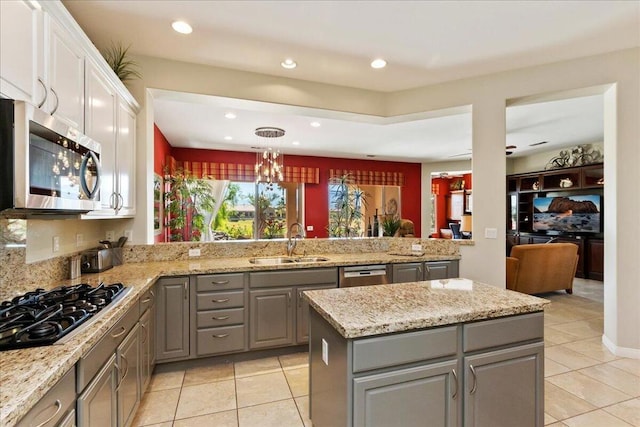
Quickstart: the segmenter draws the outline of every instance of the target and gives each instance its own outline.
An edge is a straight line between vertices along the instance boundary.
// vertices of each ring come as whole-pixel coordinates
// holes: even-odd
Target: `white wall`
[[[546,165],[551,159],[559,154],[560,150],[556,149],[537,153],[530,155],[521,157],[507,158],[507,175],[539,171],[545,170]],[[591,144],[596,147],[604,154],[604,150],[602,142],[600,142]]]
[[[605,134],[605,214],[607,218],[605,232],[605,334],[607,343],[619,353],[640,355],[640,311],[636,310],[640,303],[640,246],[634,242],[639,232],[638,213],[640,209],[636,187],[640,179],[640,119],[640,49],[636,48],[617,52],[457,81],[394,93],[379,93],[196,65],[145,57],[137,57],[145,80],[134,85],[134,94],[138,100],[146,100],[146,87],[216,95],[368,114],[393,116],[468,105],[472,105],[473,137],[474,246],[463,248],[463,273],[472,278],[504,287],[505,189],[506,161],[504,156],[505,132],[505,108],[508,100],[532,95],[615,85],[615,92],[607,92],[605,114],[609,119],[608,130]],[[149,153],[149,146],[153,144],[153,133],[148,130],[151,124],[139,127],[139,153]],[[143,177],[138,176],[138,182],[145,186],[151,179],[148,164],[153,157],[139,156]],[[497,239],[484,238],[484,229],[497,229]],[[139,201],[138,210],[152,210],[149,201]],[[423,188],[423,202],[428,203],[428,190]],[[146,120],[152,120],[152,114],[147,113]]]

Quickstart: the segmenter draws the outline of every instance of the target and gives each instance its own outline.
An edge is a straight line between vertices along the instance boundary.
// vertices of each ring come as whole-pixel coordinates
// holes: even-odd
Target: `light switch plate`
[[[79,233],[77,233],[76,236],[76,247],[81,247],[84,243],[84,239],[83,234]]]
[[[411,247],[411,251],[416,252],[421,252],[422,250],[422,245],[420,244],[412,244]]]
[[[485,228],[485,238],[490,239],[497,239],[497,229],[495,228]]]
[[[191,257],[197,257],[201,255],[201,252],[199,248],[192,248],[194,249],[189,249],[188,255]]]
[[[59,236],[54,236],[52,239],[52,251],[54,252],[58,252],[60,249],[60,241]]]
[[[326,366],[327,364],[328,366],[328,344],[324,338],[322,340],[322,359]]]

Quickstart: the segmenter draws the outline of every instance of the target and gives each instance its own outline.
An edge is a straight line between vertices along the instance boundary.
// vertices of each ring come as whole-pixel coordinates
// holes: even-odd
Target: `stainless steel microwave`
[[[100,144],[45,112],[26,102],[0,98],[0,211],[3,215],[26,216],[44,214],[67,215],[76,215],[100,208],[101,149]]]

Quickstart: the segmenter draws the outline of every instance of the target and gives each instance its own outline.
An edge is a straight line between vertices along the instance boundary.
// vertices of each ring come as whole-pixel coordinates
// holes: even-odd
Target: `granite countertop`
[[[359,287],[305,291],[304,296],[313,308],[344,337],[350,339],[382,334],[398,332],[494,318],[543,310],[548,300],[492,286],[466,279],[447,279],[439,280],[382,285],[370,287]]]
[[[320,262],[268,265],[250,264],[247,257],[206,259],[196,258],[189,260],[133,263],[118,266],[99,274],[86,274],[72,281],[59,281],[51,286],[85,283],[96,285],[101,282],[110,283],[120,282],[132,288],[131,292],[114,307],[109,310],[96,322],[76,335],[65,344],[6,351],[0,352],[0,426],[11,427],[34,406],[91,347],[96,344],[124,313],[136,303],[139,297],[151,287],[159,277],[180,275],[292,269],[385,263],[395,263],[460,259],[460,255],[430,255],[414,256],[410,254],[370,253],[359,253],[355,254],[312,254],[325,257],[329,260]],[[29,290],[14,289],[17,296]]]

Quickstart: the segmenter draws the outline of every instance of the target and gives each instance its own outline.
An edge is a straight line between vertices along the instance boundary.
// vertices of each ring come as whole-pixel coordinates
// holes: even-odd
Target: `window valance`
[[[168,157],[167,162],[170,170],[181,168],[189,172],[199,178],[248,182],[252,182],[256,181],[255,165],[251,164],[222,163],[214,162],[186,161],[178,161]],[[315,168],[294,166],[284,166],[283,171],[283,182],[319,184],[319,169]]]
[[[339,178],[348,174],[352,176],[354,184],[363,185],[377,185],[400,186],[405,186],[405,178],[404,173],[400,172],[370,171],[335,169],[329,169],[329,179]]]

